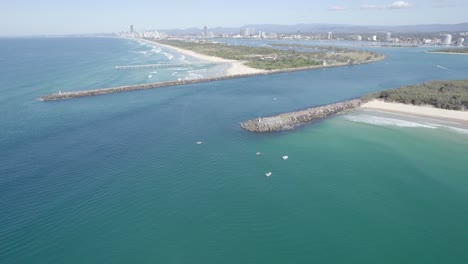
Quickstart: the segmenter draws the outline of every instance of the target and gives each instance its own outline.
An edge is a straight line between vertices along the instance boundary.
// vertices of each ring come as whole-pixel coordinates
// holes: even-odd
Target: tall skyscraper
[[[328,40],[331,40],[332,39],[332,35],[333,33],[332,32],[328,32]]]
[[[391,41],[391,32],[388,32],[386,35],[386,41],[389,42]]]
[[[464,38],[458,38],[457,42],[457,46],[463,46],[463,44],[465,40]]]
[[[452,35],[450,34],[446,34],[443,42],[443,45],[451,45],[452,41]]]
[[[203,37],[206,37],[204,38],[208,37],[208,30],[207,26],[204,26],[203,31]]]
[[[134,31],[133,25],[130,25],[130,32],[131,34],[135,32]]]

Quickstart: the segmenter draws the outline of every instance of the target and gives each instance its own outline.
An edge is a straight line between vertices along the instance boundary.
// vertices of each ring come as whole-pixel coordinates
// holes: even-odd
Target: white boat
[[[290,157],[286,156],[282,156],[283,161],[284,160],[286,160]]]
[[[152,75],[148,75],[148,78],[152,78]]]
[[[256,155],[261,155],[261,152],[257,152]]]
[[[270,177],[272,174],[272,172],[267,172],[265,175],[268,177]]]
[[[202,141],[198,141],[198,142],[195,143],[199,145],[203,143]]]

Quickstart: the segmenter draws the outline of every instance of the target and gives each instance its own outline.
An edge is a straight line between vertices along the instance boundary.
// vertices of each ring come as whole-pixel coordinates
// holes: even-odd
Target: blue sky
[[[403,25],[407,24],[452,23],[468,22],[468,0],[409,0],[405,1],[367,0],[352,1],[348,0],[315,1],[311,0],[290,0],[286,1],[264,0],[238,0],[234,1],[208,0],[187,1],[173,0],[166,1],[156,0],[134,0],[130,1],[114,0],[40,0],[11,0],[0,3],[0,35],[20,35],[65,34],[109,32],[125,31],[131,23],[138,29],[158,29],[200,27],[206,25],[210,27],[221,26],[236,27],[248,24],[258,24],[262,23],[277,24],[320,23],[352,24],[359,25]]]

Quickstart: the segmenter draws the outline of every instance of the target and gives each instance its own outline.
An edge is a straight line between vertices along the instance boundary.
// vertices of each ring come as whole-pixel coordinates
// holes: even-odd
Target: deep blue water
[[[216,74],[216,67],[143,45],[129,40],[97,38],[58,39],[0,39],[0,263],[380,263],[464,263],[468,261],[467,207],[468,195],[468,137],[465,130],[404,126],[405,122],[416,124],[421,121],[378,113],[358,113],[332,118],[292,131],[263,135],[253,134],[240,130],[239,123],[247,119],[353,98],[370,92],[438,79],[462,79],[468,77],[468,57],[425,53],[424,49],[373,49],[386,54],[387,60],[373,64],[264,76],[53,102],[40,102],[35,99],[50,92],[87,89],[189,77],[191,69],[206,74]],[[152,63],[174,63],[173,67],[118,71],[114,66],[147,64]],[[392,125],[383,125],[375,120],[395,120]],[[179,70],[181,60],[189,65],[186,70]],[[290,155],[289,161],[280,160],[281,155]],[[264,177],[267,171],[273,171],[271,178]]]

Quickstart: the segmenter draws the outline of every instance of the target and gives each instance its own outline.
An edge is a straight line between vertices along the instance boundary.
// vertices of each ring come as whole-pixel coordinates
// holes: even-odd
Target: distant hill
[[[255,24],[247,25],[237,28],[234,27],[230,28],[219,27],[215,28],[209,28],[209,31],[219,34],[224,33],[237,33],[244,28],[255,28],[255,29],[267,32],[288,33],[293,33],[297,32],[306,33],[314,33],[312,32],[321,33],[329,32],[344,33],[362,33],[383,32],[392,31],[390,32],[409,33],[418,33],[441,32],[449,32],[468,31],[468,23],[461,23],[459,24],[438,24],[416,25],[390,26],[372,26],[354,25],[332,24],[304,24],[288,25],[266,24]],[[183,29],[161,30],[160,31],[173,34],[194,34],[199,33],[203,30],[200,28],[189,28],[187,29]]]

